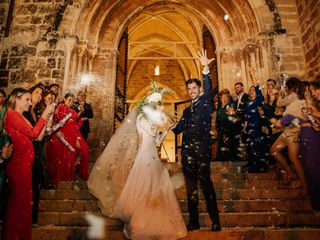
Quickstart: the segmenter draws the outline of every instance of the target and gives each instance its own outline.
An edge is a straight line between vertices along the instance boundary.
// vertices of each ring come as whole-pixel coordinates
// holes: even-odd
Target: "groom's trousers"
[[[219,212],[217,204],[216,195],[214,187],[210,177],[211,173],[210,163],[211,155],[211,151],[210,147],[206,146],[206,148],[199,146],[193,146],[193,148],[187,149],[183,154],[182,159],[183,171],[185,179],[187,194],[189,217],[189,224],[195,226],[199,226],[199,204],[198,185],[199,181],[206,201],[207,210],[210,217],[212,221],[212,224],[216,224],[220,225],[219,216]]]

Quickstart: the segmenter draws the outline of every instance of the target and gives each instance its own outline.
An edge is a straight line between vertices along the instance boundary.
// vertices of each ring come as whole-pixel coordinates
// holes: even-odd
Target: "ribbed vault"
[[[236,0],[222,0],[218,1],[206,0],[151,0],[147,1],[141,0],[83,0],[81,9],[76,13],[74,13],[72,19],[65,19],[64,21],[73,21],[71,29],[64,29],[64,31],[69,32],[73,35],[78,36],[89,50],[91,46],[101,52],[104,49],[117,49],[122,33],[127,29],[130,42],[144,42],[149,44],[145,48],[154,49],[158,49],[157,53],[139,48],[130,48],[129,56],[142,56],[147,57],[172,56],[183,59],[177,59],[184,79],[191,77],[199,77],[200,73],[200,67],[197,62],[191,59],[186,60],[182,58],[195,56],[197,51],[202,47],[202,35],[204,25],[210,31],[213,37],[215,44],[219,51],[224,51],[226,47],[234,46],[244,48],[250,39],[253,39],[258,33],[262,31],[258,18],[250,1]],[[129,60],[128,69],[128,80],[129,82],[137,64],[141,64],[141,60]],[[173,49],[172,46],[165,47],[158,43],[169,43],[171,42],[186,43],[178,45]],[[230,16],[227,21],[223,20],[225,15]],[[217,60],[221,64],[220,55]]]
[[[122,31],[133,22],[138,26],[142,22],[154,15],[161,15],[161,12],[165,14],[171,12],[185,17],[192,27],[195,23],[194,18],[199,23],[206,24],[213,35],[218,46],[224,43],[231,43],[235,41],[241,41],[254,36],[259,32],[259,24],[253,10],[248,1],[238,0],[224,0],[220,1],[204,0],[181,1],[169,0],[148,0],[150,1],[136,0],[127,1],[123,0],[113,1],[97,0],[86,1],[83,5],[80,19],[76,19],[75,23],[79,32],[76,33],[80,38],[89,40],[89,44],[111,47],[116,47]],[[229,14],[229,21],[224,21],[224,14]]]

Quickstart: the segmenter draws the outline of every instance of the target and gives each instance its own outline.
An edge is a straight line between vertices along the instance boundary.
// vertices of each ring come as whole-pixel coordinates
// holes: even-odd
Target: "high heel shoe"
[[[288,188],[291,184],[292,186],[293,180],[296,180],[297,178],[297,176],[295,175],[286,175],[286,173],[283,177],[283,179],[279,181],[279,186],[277,188],[281,189],[284,188]]]

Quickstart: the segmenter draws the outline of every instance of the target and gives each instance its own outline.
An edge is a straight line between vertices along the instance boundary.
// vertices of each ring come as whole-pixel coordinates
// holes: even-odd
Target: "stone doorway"
[[[177,94],[177,101],[187,99],[185,88],[182,83],[189,77],[201,77],[201,66],[192,58],[206,43],[203,39],[204,27],[211,34],[215,44],[218,83],[219,89],[228,88],[232,91],[234,83],[241,80],[247,88],[252,82],[248,73],[251,68],[257,77],[263,81],[269,78],[276,78],[282,73],[302,75],[307,71],[304,62],[303,41],[298,27],[299,21],[298,16],[301,12],[301,3],[297,10],[297,0],[281,0],[241,1],[237,0],[223,1],[201,0],[187,1],[165,0],[136,1],[122,0],[107,1],[101,0],[68,0],[41,1],[38,5],[31,1],[15,1],[13,9],[14,17],[4,29],[11,29],[1,36],[1,86],[8,86],[8,91],[17,86],[28,87],[35,82],[60,83],[64,93],[82,85],[80,74],[89,72],[95,80],[86,86],[88,99],[95,110],[95,117],[92,123],[92,132],[88,141],[98,149],[102,149],[113,133],[114,127],[116,85],[118,46],[123,33],[127,30],[129,43],[148,42],[156,52],[148,51],[137,47],[130,49],[128,55],[127,80],[128,88],[127,99],[134,99],[140,94],[131,87],[142,79],[141,90],[153,76],[154,66],[159,64],[162,84],[173,88]],[[7,19],[11,16],[9,2],[0,3]],[[144,56],[152,59],[129,59],[133,56]],[[159,42],[166,45],[159,49]],[[2,25],[6,25],[5,20]]]

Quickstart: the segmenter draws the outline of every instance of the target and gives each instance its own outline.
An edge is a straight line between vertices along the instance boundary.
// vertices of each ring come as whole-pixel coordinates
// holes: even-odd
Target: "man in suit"
[[[78,94],[77,99],[73,104],[72,108],[74,108],[79,114],[79,119],[81,119],[83,123],[81,127],[80,126],[80,131],[84,139],[87,141],[88,135],[90,131],[89,119],[92,119],[93,117],[93,113],[92,108],[90,104],[86,102],[86,93],[81,91],[79,91]]]
[[[213,60],[207,58],[206,51],[202,50],[198,57],[203,68],[203,79],[204,91],[202,95],[200,95],[201,83],[199,79],[189,79],[186,83],[189,95],[192,100],[192,105],[185,109],[182,117],[178,123],[172,127],[172,131],[176,134],[183,133],[182,146],[182,163],[187,192],[189,219],[189,223],[186,228],[190,231],[200,228],[199,219],[199,212],[198,207],[199,203],[198,190],[198,183],[199,181],[205,197],[208,212],[212,222],[211,231],[219,231],[221,230],[215,190],[210,177],[211,173],[210,167],[211,157],[211,146],[212,142],[211,127],[212,112],[214,108],[212,88],[212,85],[209,73],[209,65]]]
[[[234,84],[234,87],[237,98],[235,102],[236,109],[235,110],[237,118],[236,125],[235,133],[236,143],[236,147],[237,151],[236,156],[236,160],[241,161],[247,160],[245,158],[246,147],[245,149],[244,144],[246,141],[245,137],[242,133],[244,127],[245,117],[245,111],[248,101],[248,94],[244,92],[244,87],[242,82],[238,82]]]
[[[244,87],[242,82],[238,82],[234,84],[235,91],[237,98],[235,103],[236,107],[236,113],[237,115],[241,120],[243,124],[244,119],[245,109],[245,108],[247,104],[248,100],[248,94],[244,92]]]

